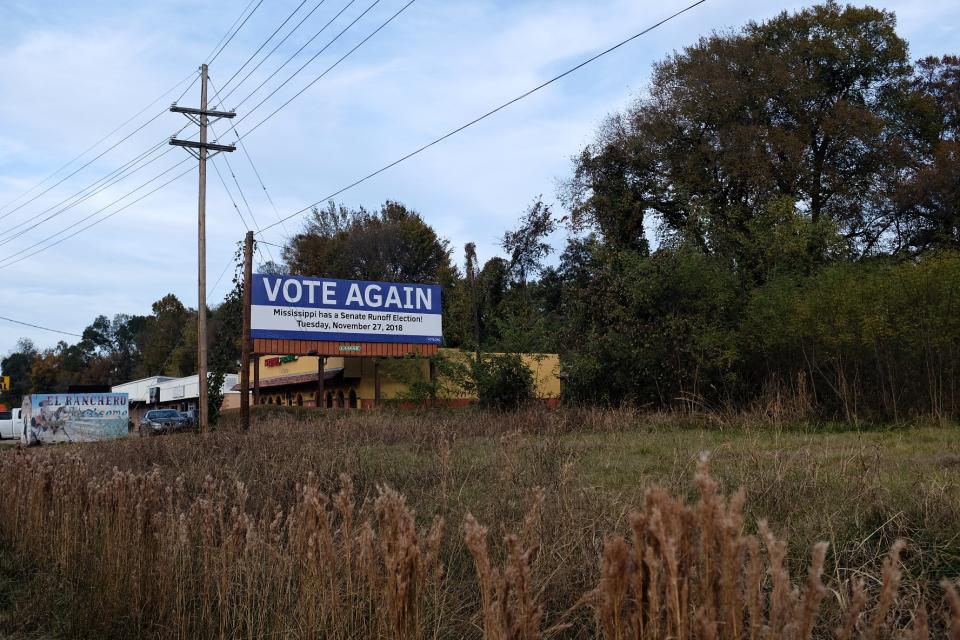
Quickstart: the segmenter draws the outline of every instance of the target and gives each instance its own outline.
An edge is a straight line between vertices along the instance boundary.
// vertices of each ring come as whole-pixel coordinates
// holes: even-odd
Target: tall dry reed
[[[198,482],[169,472],[183,460],[135,472],[105,467],[97,458],[105,449],[48,449],[0,454],[0,475],[12,491],[0,513],[0,542],[8,553],[55,579],[41,584],[32,604],[41,616],[58,618],[68,637],[221,638],[483,637],[493,640],[562,637],[785,640],[828,637],[852,639],[960,637],[960,598],[951,582],[922,598],[900,594],[901,552],[920,553],[895,544],[878,576],[861,567],[852,581],[824,575],[828,546],[813,546],[805,576],[791,575],[786,543],[763,523],[751,534],[744,516],[746,491],[724,495],[702,460],[696,476],[697,497],[692,503],[661,489],[650,489],[620,527],[606,529],[579,518],[571,506],[577,498],[566,482],[567,466],[558,461],[558,482],[548,491],[534,489],[515,533],[495,521],[496,532],[467,514],[460,536],[439,517],[419,518],[404,496],[384,484],[359,490],[348,476],[335,480],[307,471],[297,483],[284,474],[254,502],[249,484],[219,476],[208,463],[209,474]],[[555,576],[569,576],[574,560],[586,566],[572,568],[597,580],[566,599],[556,597]],[[560,428],[564,417],[541,417],[543,429]],[[449,493],[464,491],[445,478],[437,482]],[[163,444],[143,443],[159,462]],[[521,482],[523,476],[511,471],[503,482]],[[513,457],[512,442],[505,442],[503,456]],[[265,454],[260,464],[281,464]],[[558,455],[547,445],[543,456]]]

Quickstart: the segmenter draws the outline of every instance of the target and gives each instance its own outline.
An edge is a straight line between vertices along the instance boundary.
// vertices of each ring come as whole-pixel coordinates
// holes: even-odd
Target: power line
[[[246,132],[245,136],[249,135],[267,121],[292,102],[346,59],[388,25],[417,0],[410,0],[392,15],[383,23],[319,75],[271,113],[260,121]],[[248,117],[271,96],[284,85],[281,85],[249,112],[232,125],[233,128]],[[380,0],[376,0],[375,4]]]
[[[268,82],[274,77],[288,64],[293,60],[315,39],[320,35],[357,0],[349,0],[345,6],[336,14],[317,32],[265,79],[251,92],[236,105],[237,109],[254,95]],[[263,100],[268,99],[289,82],[307,65],[330,46],[361,18],[368,11],[381,1],[376,0],[372,5],[342,31],[325,45],[299,69],[290,76]],[[259,107],[263,101],[250,110],[252,111]]]
[[[224,100],[228,97],[248,79],[265,61],[271,57],[274,52],[294,33],[299,29],[302,25],[320,6],[324,4],[325,0],[319,0],[319,1],[270,51],[252,68],[248,72],[240,81],[240,82],[224,94]],[[226,83],[223,90],[227,89]]]
[[[40,226],[46,222],[59,215],[88,200],[111,187],[140,170],[159,160],[173,149],[168,149],[141,166],[136,168],[95,190],[87,194],[68,205],[51,214],[44,219],[1,241],[0,246],[6,245],[23,237],[32,230]]]
[[[216,280],[213,285],[207,293],[208,298],[212,297],[212,293],[215,291],[229,267],[233,262],[232,257],[227,263]]]
[[[224,156],[223,158],[232,177],[243,202],[254,225],[259,233],[260,226],[245,195],[228,159]],[[274,258],[268,248],[268,254],[272,262]],[[260,256],[262,260],[263,258],[262,252]],[[259,248],[257,250],[259,253]]]
[[[29,327],[66,335],[82,338],[82,335],[71,332],[64,331],[17,320],[3,316],[0,316],[0,320],[2,320],[13,323]]]
[[[6,268],[46,250],[98,224],[138,202],[189,172],[192,168],[188,168],[185,172],[179,174],[172,179],[131,202],[112,213],[100,219],[70,235],[26,255],[12,254],[0,260],[7,264],[0,264],[0,269]],[[150,180],[110,203],[52,235],[20,251],[22,254],[66,232],[116,204],[189,160],[189,158],[185,158]]]
[[[0,236],[9,235],[7,239],[0,242],[0,246],[18,238],[33,229],[111,187],[163,157],[173,149],[168,149],[137,167],[133,168],[151,154],[155,152],[167,142],[167,137],[156,144],[87,187],[25,220],[0,232]],[[67,204],[42,220],[17,233],[13,233],[46,213]],[[73,199],[73,203],[65,204]]]
[[[247,231],[251,230],[239,209],[221,173],[214,157],[211,161],[225,191],[233,206],[233,207],[241,221]]]
[[[0,212],[49,180],[76,161],[101,144],[141,115],[155,104],[174,91],[185,82],[193,77],[193,81],[188,85],[184,92],[188,91],[196,81],[197,76],[197,72],[192,72],[188,76],[178,82],[139,111],[79,154],[61,166],[42,180],[12,200],[0,207]]]
[[[0,232],[0,237],[7,235],[15,235],[14,232],[32,221],[83,194],[95,188],[102,183],[106,182],[118,174],[123,172],[128,166],[131,166],[158,149],[164,143],[160,142],[142,152],[113,171],[75,193],[30,217],[14,225],[7,227]]]
[[[223,159],[231,176],[244,203],[250,217],[255,227],[259,232],[260,226],[256,219],[256,217],[244,193],[237,177],[233,170],[228,158],[224,154]],[[239,215],[239,210],[228,189],[221,175],[221,180],[224,184],[224,187],[233,202],[234,207],[237,209]],[[217,137],[211,122],[210,126],[211,130],[214,134],[215,139]],[[220,173],[218,167],[217,170],[218,176]],[[274,256],[270,255],[272,261]],[[248,232],[250,230],[248,226],[247,228]],[[244,222],[244,223],[246,227],[246,223]],[[216,92],[216,89],[213,90]],[[262,260],[262,254],[261,257]]]
[[[212,163],[216,172],[227,195],[233,206],[233,207],[244,226],[247,231],[250,231],[250,228],[240,211],[235,199],[220,171],[215,158],[213,158]],[[252,211],[247,203],[247,209],[256,228],[259,229]],[[234,175],[234,180],[239,190],[240,188],[239,183]],[[263,261],[263,256],[261,252],[260,257]],[[231,175],[233,175],[231,168]],[[243,196],[242,191],[241,192],[241,196]],[[271,254],[271,261],[273,258]],[[225,155],[224,158],[226,160]],[[246,202],[245,197],[244,200]]]
[[[234,73],[224,84],[225,87],[229,85],[232,81],[256,56],[273,38],[302,7],[308,0],[301,0],[300,4],[291,12],[288,16],[271,34],[257,49]]]
[[[253,162],[251,157],[236,130],[233,131],[238,144],[242,149],[262,188],[267,199],[270,203],[278,220],[280,215],[278,210],[269,194],[260,174]],[[241,189],[240,192],[255,224],[259,232],[259,226]],[[218,90],[211,80],[207,78],[218,100],[221,98]],[[236,177],[233,173],[232,167],[225,155],[224,159],[227,160],[227,164],[236,183]],[[285,225],[283,230],[286,232]],[[272,254],[270,259],[273,260]],[[213,130],[211,124],[211,132]],[[238,182],[238,190],[240,186]],[[217,137],[214,131],[215,138]]]
[[[259,0],[253,8],[231,34],[229,30],[228,31],[229,36],[223,44],[216,51],[205,64],[209,65],[213,63],[213,62],[242,28],[253,14],[259,7],[262,4],[263,0]],[[246,7],[249,8],[249,3]],[[246,8],[244,10],[246,13]]]
[[[166,108],[158,113],[121,139],[62,179],[6,213],[0,216],[0,220],[4,219],[29,204],[78,173],[110,151],[118,146],[143,129],[167,112]]]
[[[340,189],[308,206],[281,219],[283,221],[289,220],[310,210],[314,207],[380,174],[435,145],[472,126],[591,63],[687,12],[707,1],[699,0],[664,19],[602,51],[520,95],[439,137],[377,170]],[[262,228],[261,233],[277,225],[279,221]],[[249,135],[251,130],[244,135]]]
[[[276,206],[265,185],[263,180],[252,159],[245,145],[241,139],[237,131],[234,131],[238,145],[242,150],[255,174],[264,193],[282,227],[285,234],[289,235],[289,232],[284,223]]]
[[[244,8],[221,38],[220,38],[206,58],[209,59],[219,50],[220,46],[228,36],[232,33],[234,28],[241,19],[256,0],[250,0],[248,4]]]
[[[0,265],[0,269],[3,269],[51,248],[99,224],[130,207],[175,181],[191,172],[193,168],[189,168],[163,184],[117,210],[90,224],[80,229],[72,234],[34,252],[9,263],[4,265]]]

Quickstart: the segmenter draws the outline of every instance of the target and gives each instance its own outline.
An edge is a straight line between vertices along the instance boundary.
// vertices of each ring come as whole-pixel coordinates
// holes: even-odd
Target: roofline
[[[148,380],[162,378],[166,381],[176,379],[176,377],[170,376],[166,376],[158,375],[156,376],[149,376],[135,380],[120,383],[112,386],[121,386],[130,384],[134,384]]]

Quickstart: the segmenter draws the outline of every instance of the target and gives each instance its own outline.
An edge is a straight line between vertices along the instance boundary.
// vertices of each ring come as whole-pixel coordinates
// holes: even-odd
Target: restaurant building
[[[431,366],[429,360],[409,358],[325,357],[323,369],[323,390],[321,395],[319,356],[260,356],[258,365],[251,363],[251,389],[258,378],[259,404],[274,405],[355,409],[375,407],[378,396],[381,402],[417,402],[419,385],[430,382]],[[521,354],[521,358],[533,375],[535,396],[550,405],[558,404],[560,396],[560,368],[558,354]],[[434,374],[438,376],[436,402],[446,406],[467,406],[478,398],[435,370]],[[439,349],[439,356],[450,363],[468,364],[472,355],[456,349]],[[237,393],[240,388],[238,383],[231,389]]]

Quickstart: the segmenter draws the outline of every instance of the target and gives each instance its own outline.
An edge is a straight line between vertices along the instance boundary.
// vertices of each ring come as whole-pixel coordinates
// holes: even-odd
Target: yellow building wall
[[[559,398],[561,393],[560,370],[559,354],[528,354],[520,354],[523,364],[531,370],[534,382],[534,395],[538,398]],[[468,366],[475,357],[472,353],[457,349],[440,349],[439,352],[441,356],[459,364]],[[448,395],[461,398],[474,398],[475,394],[466,390],[450,388]],[[490,353],[485,355],[505,355],[498,353]]]
[[[327,357],[325,370],[343,368],[343,382],[336,385],[334,391],[342,389],[346,395],[352,387],[357,393],[358,400],[374,401],[375,397],[374,362],[373,358],[341,357]],[[429,378],[429,360],[380,359],[380,376],[381,396],[382,400],[392,400],[402,396],[408,389],[408,381],[415,376],[426,382]],[[521,354],[521,359],[533,374],[536,397],[546,399],[559,398],[561,390],[559,356],[555,354]],[[280,376],[317,373],[318,356],[301,356],[295,361],[269,367],[264,365],[264,360],[278,356],[260,356],[260,382]],[[475,394],[441,381],[441,399],[475,399]],[[439,355],[459,364],[469,365],[473,354],[458,349],[439,349]],[[278,388],[266,388],[261,391],[263,404],[270,398],[280,398],[285,402],[286,392]],[[251,385],[253,381],[253,365],[251,365]]]
[[[260,364],[260,381],[281,376],[299,374],[312,374],[317,372],[318,366],[318,356],[300,356],[295,362],[283,363],[278,366],[267,366],[263,363],[268,359],[280,357],[280,356],[259,356]],[[345,358],[341,357],[327,357],[325,369],[343,368]],[[251,362],[250,375],[252,385],[254,366]]]

